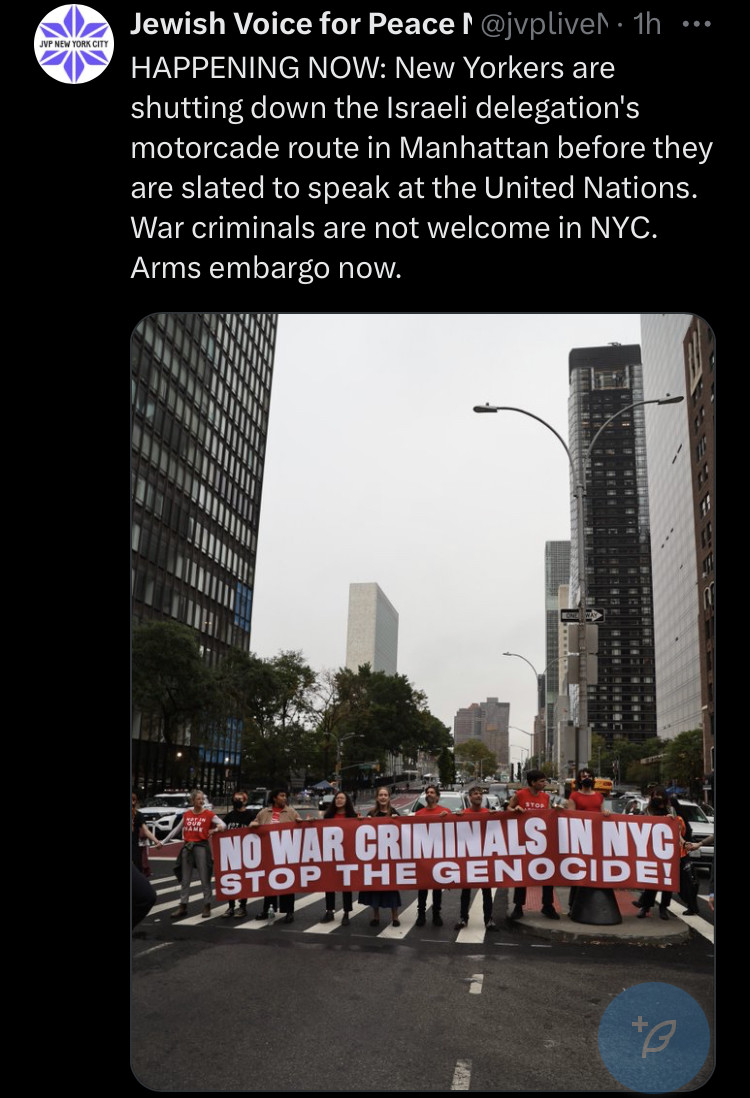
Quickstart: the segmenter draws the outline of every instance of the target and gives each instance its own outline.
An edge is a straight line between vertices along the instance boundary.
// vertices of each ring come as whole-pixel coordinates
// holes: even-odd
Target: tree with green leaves
[[[226,655],[215,671],[220,708],[217,719],[239,721],[242,729],[243,781],[259,785],[273,785],[287,782],[292,771],[305,766],[311,749],[316,676],[299,651],[284,651],[269,659],[235,650]]]
[[[478,738],[471,738],[455,747],[455,757],[461,765],[470,766],[475,777],[493,775],[497,767],[496,755]]]
[[[681,786],[695,799],[702,800],[703,771],[703,743],[702,730],[698,728],[681,732],[674,739],[667,741],[664,750],[665,757],[664,766],[665,784]]]
[[[138,710],[157,721],[164,740],[169,745],[181,742],[185,728],[202,721],[211,710],[215,702],[214,683],[210,673],[203,661],[198,634],[187,626],[168,621],[156,621],[136,625],[133,630],[132,645],[132,687],[133,703]]]

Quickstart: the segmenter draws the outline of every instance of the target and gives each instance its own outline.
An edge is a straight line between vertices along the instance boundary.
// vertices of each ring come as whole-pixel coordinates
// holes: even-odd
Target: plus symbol
[[[639,1014],[638,1020],[631,1023],[631,1025],[637,1028],[639,1033],[640,1034],[643,1027],[648,1027],[648,1022],[643,1021]]]

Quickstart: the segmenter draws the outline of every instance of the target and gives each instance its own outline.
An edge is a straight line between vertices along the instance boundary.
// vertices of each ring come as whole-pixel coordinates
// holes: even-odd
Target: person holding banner
[[[163,841],[165,845],[182,832],[184,845],[178,858],[175,872],[181,881],[180,904],[169,916],[173,919],[182,919],[187,913],[187,906],[193,872],[197,870],[203,891],[204,904],[202,918],[209,918],[211,909],[211,878],[213,870],[213,860],[208,837],[217,831],[225,829],[225,824],[212,810],[204,808],[206,798],[201,790],[194,790],[190,797],[193,806],[184,812],[177,824]]]
[[[288,804],[288,794],[286,788],[278,788],[271,791],[271,804],[261,810],[250,824],[251,827],[289,822],[300,822],[301,818],[295,809]],[[295,897],[293,893],[281,897],[265,896],[261,912],[255,918],[260,920],[267,919],[271,908],[278,909],[285,913],[284,923],[290,923],[294,921],[294,907]]]
[[[475,785],[468,790],[469,802],[469,807],[459,814],[463,817],[486,814],[490,814],[490,809],[482,805],[483,795],[481,786]],[[493,903],[492,888],[481,888],[482,896],[483,915],[486,931],[497,931],[497,927],[493,920]],[[471,889],[467,888],[461,890],[460,907],[460,918],[454,929],[459,930],[468,926],[471,895]]]
[[[517,790],[509,802],[508,810],[520,812],[546,810],[550,808],[549,794],[543,791],[547,781],[544,771],[534,769],[528,771],[526,776],[528,788]],[[542,885],[542,914],[551,919],[559,920],[560,917],[555,908],[554,891],[552,885]],[[523,907],[526,901],[527,887],[519,887],[514,889],[513,901],[514,907],[507,919],[514,921],[523,917]]]
[[[424,792],[426,805],[418,809],[414,815],[431,816],[442,816],[451,815],[450,810],[439,804],[440,792],[436,785],[426,785]],[[441,916],[442,896],[442,889],[434,889],[432,893],[432,919],[433,925],[439,927],[444,924]],[[417,927],[424,926],[426,921],[426,904],[428,893],[428,889],[418,890],[418,912],[416,922]]]
[[[248,794],[244,791],[237,791],[233,794],[232,811],[224,816],[224,822],[228,830],[233,830],[250,826],[251,813],[248,807]],[[247,914],[247,898],[241,898],[236,909],[234,900],[229,900],[227,910],[223,913],[222,918],[245,918]]]
[[[344,818],[358,818],[358,814],[349,795],[341,791],[336,793],[333,800],[324,813],[323,819]],[[321,922],[332,922],[335,914],[335,892],[325,892],[325,899],[326,910]],[[342,925],[349,925],[349,917],[353,907],[352,892],[342,892],[343,912]]]
[[[604,815],[611,815],[610,811],[604,808],[604,795],[594,789],[595,776],[592,770],[588,768],[582,768],[577,772],[576,787],[570,794],[565,806],[570,810],[589,812],[598,812]],[[569,914],[572,909],[578,886],[574,885],[570,887],[568,900]]]
[[[671,815],[667,794],[663,789],[655,789],[652,793],[645,814],[651,816],[667,816]],[[657,890],[644,890],[637,901],[633,901],[633,905],[640,908],[637,918],[642,919],[647,917],[655,905]],[[672,896],[672,892],[662,890],[659,908],[659,917],[664,920],[670,919],[668,911]],[[677,816],[680,829],[681,858],[688,856],[684,841],[685,831],[685,822],[681,817]]]
[[[370,926],[378,926],[380,922],[380,907],[391,909],[392,926],[400,926],[399,913],[401,902],[400,892],[393,890],[388,891],[368,892],[359,892],[359,902],[369,906],[373,909],[373,917],[370,922]],[[392,805],[390,791],[385,787],[379,787],[376,792],[375,806],[368,814],[368,818],[377,818],[399,816],[399,812]]]

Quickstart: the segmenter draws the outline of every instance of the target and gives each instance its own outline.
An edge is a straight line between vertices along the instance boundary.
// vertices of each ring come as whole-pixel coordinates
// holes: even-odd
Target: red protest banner
[[[501,812],[476,818],[451,815],[423,821],[416,817],[302,821],[296,824],[269,825],[216,833],[212,839],[217,900],[229,900],[250,896],[325,891],[477,887],[548,884],[673,890],[679,881],[679,834],[677,821],[671,817],[615,816],[575,812],[542,811],[521,813]]]

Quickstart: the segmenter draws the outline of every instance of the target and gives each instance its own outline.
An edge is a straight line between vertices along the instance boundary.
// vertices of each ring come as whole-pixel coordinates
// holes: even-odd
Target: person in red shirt
[[[508,805],[508,811],[536,811],[550,809],[549,795],[544,790],[547,780],[542,770],[529,770],[526,775],[528,788],[517,790]],[[555,908],[554,892],[552,885],[542,885],[542,914],[551,919],[559,920],[560,917]],[[523,917],[523,907],[526,901],[526,887],[519,887],[514,890],[513,901],[514,907],[507,919],[514,921]]]
[[[181,832],[184,842],[179,858],[181,889],[179,906],[169,915],[173,919],[180,919],[186,915],[193,870],[197,870],[202,886],[204,903],[202,918],[210,918],[211,906],[211,879],[213,868],[213,862],[208,836],[217,831],[225,829],[225,823],[210,809],[204,808],[206,798],[201,790],[194,790],[191,796],[192,806],[184,812],[183,816],[164,841],[165,845]]]
[[[471,818],[476,815],[490,814],[490,809],[482,805],[483,795],[481,787],[474,785],[468,791],[470,806],[458,815]],[[492,917],[493,913],[493,903],[492,888],[481,888],[482,896],[483,915],[486,931],[496,931],[497,927]],[[469,911],[471,896],[471,888],[461,890],[460,909],[460,921],[454,925],[456,930],[465,929],[469,920]]]
[[[595,777],[594,772],[586,767],[579,769],[577,774],[576,787],[571,793],[565,805],[567,809],[571,810],[589,812],[599,812],[605,815],[611,815],[610,811],[604,808],[604,796],[594,789]],[[574,885],[569,888],[568,906],[570,914],[579,886]]]
[[[426,805],[418,809],[414,815],[427,816],[444,816],[451,815],[450,810],[439,804],[440,793],[437,787],[433,785],[427,785],[424,791]],[[434,889],[432,893],[432,919],[433,925],[439,927],[444,924],[441,916],[442,896],[442,889]],[[421,927],[425,925],[426,919],[426,904],[428,893],[428,889],[418,890],[418,911],[416,925]]]
[[[609,810],[603,808],[604,798],[603,794],[594,789],[595,777],[593,771],[587,768],[583,768],[578,771],[575,790],[572,791],[565,807],[572,810],[591,812],[601,812],[606,815],[610,814]]]

